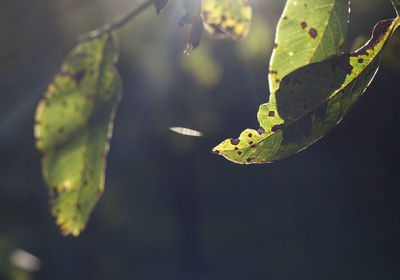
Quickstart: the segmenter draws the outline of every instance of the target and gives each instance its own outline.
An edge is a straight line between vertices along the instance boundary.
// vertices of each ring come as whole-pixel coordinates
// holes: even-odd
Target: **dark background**
[[[39,153],[35,149],[32,129],[35,106],[78,36],[99,26],[139,3],[133,0],[0,0],[0,248],[14,246],[28,251],[40,258],[42,266],[33,279],[157,279],[208,280],[264,279],[353,280],[400,279],[400,200],[398,161],[400,155],[399,142],[399,70],[397,62],[400,52],[392,45],[376,78],[366,93],[339,125],[321,140],[303,152],[274,164],[245,166],[236,165],[210,153],[211,148],[225,138],[237,137],[244,128],[258,128],[256,113],[259,105],[268,99],[266,71],[273,41],[275,26],[284,5],[284,0],[252,1],[255,10],[253,28],[248,38],[242,41],[216,40],[205,34],[200,48],[187,57],[182,55],[188,30],[177,25],[183,11],[179,0],[172,1],[159,17],[151,8],[120,31],[121,54],[118,66],[124,82],[124,96],[116,118],[106,178],[106,191],[95,208],[86,229],[79,238],[61,237],[49,213],[47,189],[41,178]],[[344,47],[347,51],[357,37],[368,38],[377,19],[393,18],[394,12],[389,0],[353,0],[348,39]],[[203,131],[206,137],[198,138],[185,137],[168,131],[168,126],[183,126]],[[0,252],[0,264],[9,262],[6,254]]]

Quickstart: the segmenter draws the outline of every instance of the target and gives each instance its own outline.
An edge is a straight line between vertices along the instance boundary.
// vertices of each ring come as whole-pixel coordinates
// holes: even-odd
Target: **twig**
[[[104,24],[105,25],[88,33],[78,37],[78,41],[83,41],[88,39],[92,39],[102,35],[103,34],[119,28],[123,26],[132,19],[134,18],[145,10],[153,4],[153,0],[147,0],[147,1],[134,8],[130,11],[124,15],[121,16],[108,23]]]

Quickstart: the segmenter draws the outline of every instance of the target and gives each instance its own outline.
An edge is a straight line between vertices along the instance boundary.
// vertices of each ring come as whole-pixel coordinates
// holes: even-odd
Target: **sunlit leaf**
[[[330,55],[337,54],[347,32],[347,22],[349,14],[349,0],[287,0],[286,6],[277,27],[274,49],[271,58],[269,69],[270,102],[274,100],[274,92],[278,89],[281,79],[291,72],[310,63],[322,61]]]
[[[209,33],[219,37],[225,37],[229,36],[235,39],[240,39],[246,36],[250,28],[252,13],[252,9],[248,0],[202,0],[202,17],[204,21],[205,28]]]
[[[385,20],[380,22],[375,26],[372,37],[366,45],[357,51],[350,54],[334,55],[326,60],[308,65],[296,70],[283,78],[279,88],[276,92],[276,103],[271,102],[261,105],[258,114],[258,119],[261,127],[258,131],[249,129],[245,130],[238,139],[229,139],[224,141],[218,146],[213,149],[214,153],[220,154],[232,161],[245,164],[256,163],[265,163],[279,160],[302,150],[322,137],[340,121],[366,89],[374,77],[378,69],[383,49],[399,24],[399,17],[394,20]]]
[[[119,75],[114,67],[117,57],[113,34],[107,33],[99,37],[88,39],[77,44],[62,65],[60,73],[55,77],[37,108],[34,128],[37,148],[42,152],[42,172],[50,193],[51,212],[56,218],[56,223],[64,235],[72,234],[76,237],[84,229],[91,211],[104,190],[104,186],[106,159],[109,147],[109,141],[111,137],[114,114],[121,95],[122,86]]]

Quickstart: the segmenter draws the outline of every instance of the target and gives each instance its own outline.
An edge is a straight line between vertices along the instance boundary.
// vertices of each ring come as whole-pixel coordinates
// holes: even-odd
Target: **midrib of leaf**
[[[85,130],[86,132],[84,138],[83,153],[82,162],[80,170],[82,170],[80,174],[80,186],[77,192],[78,192],[76,202],[78,203],[74,204],[77,205],[81,199],[82,193],[82,189],[84,178],[84,174],[88,171],[87,167],[88,163],[87,162],[88,145],[90,130],[89,124],[90,118],[85,124]],[[109,46],[110,40],[113,40],[111,32],[108,35],[107,42],[103,45],[102,52],[102,56],[99,69],[99,74],[96,83],[96,95],[100,94],[101,86],[100,88],[102,78],[105,73],[107,65],[105,57],[107,49]],[[75,226],[78,226],[77,218],[80,210],[76,207],[76,211],[74,216]],[[91,103],[91,109],[92,113],[89,115],[92,115],[93,111],[96,106],[95,105],[97,99],[93,99],[95,100]],[[95,204],[93,202],[93,207]]]

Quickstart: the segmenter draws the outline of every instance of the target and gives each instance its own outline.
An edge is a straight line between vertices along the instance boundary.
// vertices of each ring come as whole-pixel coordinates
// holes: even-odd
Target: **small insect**
[[[179,134],[190,136],[199,137],[203,136],[203,133],[202,133],[198,131],[186,128],[180,127],[169,127],[170,130]]]

